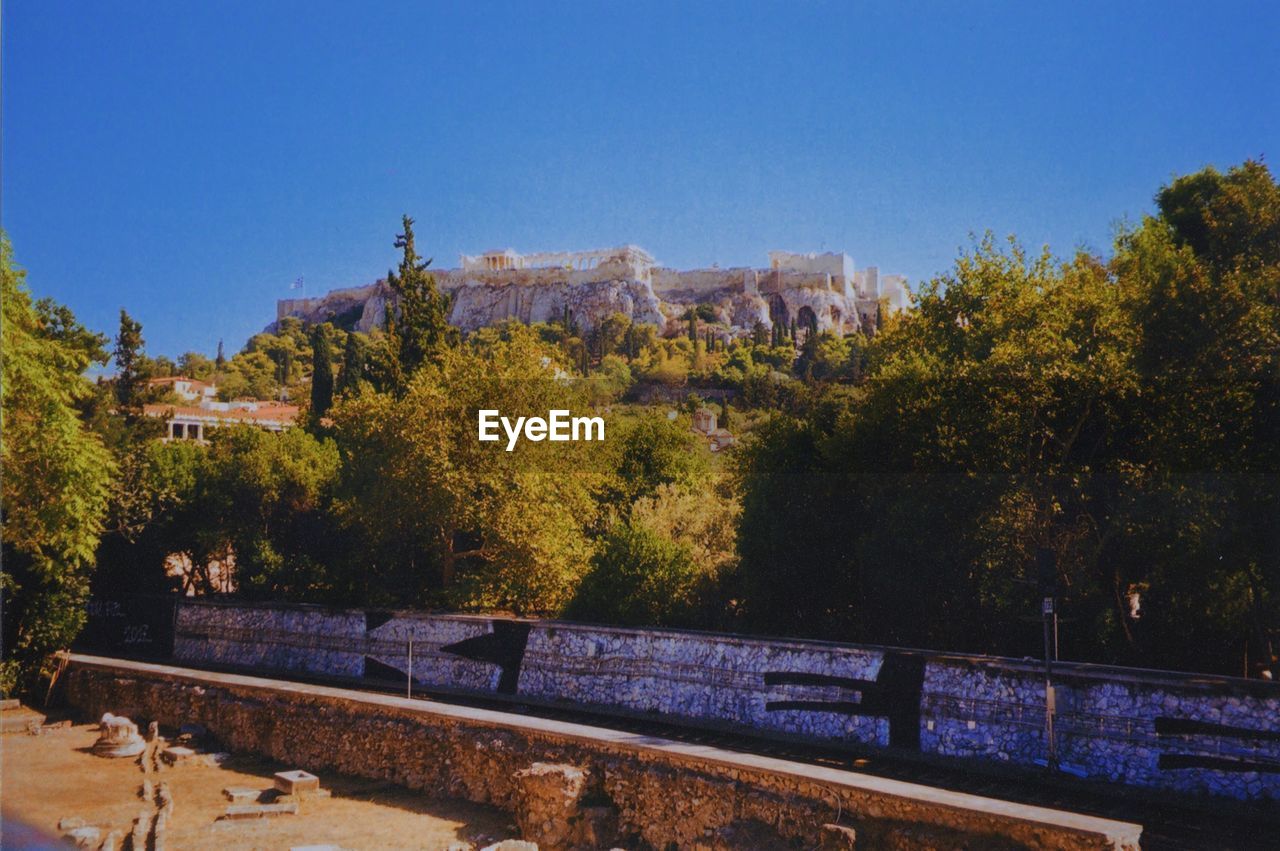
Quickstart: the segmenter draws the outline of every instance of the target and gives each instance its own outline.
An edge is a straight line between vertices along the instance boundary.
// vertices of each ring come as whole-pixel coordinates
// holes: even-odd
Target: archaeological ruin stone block
[[[294,770],[274,773],[274,784],[276,789],[285,795],[295,795],[319,791],[319,780],[317,776],[301,770]]]
[[[190,748],[179,746],[173,746],[165,749],[161,754],[161,758],[170,765],[175,766],[186,763],[196,757],[196,752]]]
[[[235,805],[229,806],[224,814],[220,819],[238,820],[298,814],[299,808],[298,803],[287,803],[285,804],[257,804]]]
[[[93,746],[92,751],[96,755],[115,758],[136,756],[144,751],[147,744],[138,732],[137,725],[126,717],[105,713],[100,720],[100,736]]]

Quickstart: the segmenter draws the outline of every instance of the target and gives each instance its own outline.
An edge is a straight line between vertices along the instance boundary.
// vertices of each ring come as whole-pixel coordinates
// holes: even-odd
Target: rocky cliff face
[[[633,321],[654,324],[664,328],[667,321],[662,302],[656,297],[651,286],[644,282],[615,280],[590,283],[556,283],[527,286],[518,284],[496,285],[465,285],[454,290],[450,322],[467,332],[506,319],[516,319],[527,324],[550,321],[562,317],[566,307],[584,328],[590,328],[612,313],[619,312],[630,316]]]
[[[710,305],[718,320],[739,335],[749,334],[757,323],[769,329],[776,322],[787,326],[794,320],[804,324],[815,320],[819,329],[846,332],[858,330],[874,319],[875,305],[831,289],[813,285],[775,286],[764,292],[750,291],[738,276],[736,285],[682,289],[665,286],[659,295],[648,277],[583,281],[578,274],[558,281],[539,269],[538,279],[525,281],[519,271],[500,279],[477,279],[454,270],[437,273],[437,285],[452,298],[450,322],[467,332],[509,319],[530,323],[553,321],[569,311],[583,329],[590,329],[612,313],[624,313],[634,321],[656,325],[664,335],[684,332],[683,316],[691,306]],[[367,332],[385,325],[387,305],[395,298],[383,280],[367,286],[333,291],[322,297],[279,301],[276,322],[289,315],[314,323],[329,321],[346,329]]]

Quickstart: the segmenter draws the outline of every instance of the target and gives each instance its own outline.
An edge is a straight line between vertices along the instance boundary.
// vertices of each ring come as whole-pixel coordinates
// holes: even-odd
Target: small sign
[[[1054,598],[1050,597],[1044,597],[1042,603],[1042,613],[1046,615],[1053,614],[1054,610]]]

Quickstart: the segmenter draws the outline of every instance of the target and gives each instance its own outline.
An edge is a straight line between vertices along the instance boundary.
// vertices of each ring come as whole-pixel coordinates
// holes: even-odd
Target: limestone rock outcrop
[[[588,331],[612,313],[623,313],[636,322],[655,324],[664,335],[684,332],[683,318],[691,307],[709,305],[716,320],[735,336],[749,335],[757,324],[769,330],[774,324],[812,326],[839,333],[870,329],[883,308],[897,310],[905,307],[910,299],[902,276],[880,275],[875,267],[854,271],[852,259],[842,254],[806,255],[771,252],[771,268],[713,268],[682,271],[658,266],[648,254],[632,245],[595,251],[521,255],[509,250],[462,258],[461,268],[433,271],[438,288],[452,298],[450,321],[466,332],[510,319],[527,323],[548,322],[570,314],[579,327]],[[366,332],[385,325],[387,308],[394,303],[394,294],[383,280],[368,285],[333,291],[321,297],[280,300],[277,305],[277,323],[289,315],[314,323],[329,321],[346,329]]]

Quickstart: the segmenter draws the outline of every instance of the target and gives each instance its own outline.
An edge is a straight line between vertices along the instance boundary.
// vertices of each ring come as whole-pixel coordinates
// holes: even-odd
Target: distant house
[[[694,412],[692,429],[707,439],[710,450],[714,452],[720,451],[736,443],[736,439],[728,430],[717,427],[717,415],[715,411],[703,406]]]
[[[228,425],[245,424],[275,432],[280,432],[292,427],[295,423],[300,411],[300,406],[281,403],[240,400],[229,402],[219,402],[205,398],[197,405],[148,404],[144,406],[144,414],[149,417],[168,418],[165,440],[179,440],[183,439],[206,440],[209,430]]]
[[[182,376],[168,376],[149,379],[146,385],[150,388],[163,388],[168,390],[187,401],[193,401],[212,400],[216,398],[217,390],[216,386],[210,383]]]

